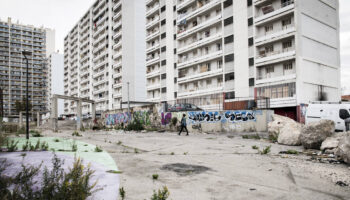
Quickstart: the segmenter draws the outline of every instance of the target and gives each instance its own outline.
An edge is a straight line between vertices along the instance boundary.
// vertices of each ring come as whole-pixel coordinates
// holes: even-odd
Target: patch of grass
[[[22,157],[24,157],[28,154],[24,153],[21,153],[20,156]]]
[[[169,197],[170,193],[167,187],[165,185],[163,188],[158,190],[158,192],[154,191],[152,196],[151,199],[152,200],[165,200]]]
[[[126,193],[123,187],[119,188],[119,194],[122,200],[126,199],[125,198]]]
[[[113,170],[109,170],[105,172],[107,172],[107,173],[120,174],[123,172],[121,171]]]
[[[17,130],[16,134],[20,135],[21,134],[26,134],[26,130],[25,127],[22,127],[18,129]]]
[[[268,138],[270,141],[274,143],[277,142],[278,138],[278,137],[270,134]]]
[[[291,154],[298,155],[299,153],[299,152],[295,150],[290,149],[286,151],[284,151],[278,152],[281,154]]]
[[[60,142],[60,140],[56,138],[55,140],[54,138],[54,142]]]
[[[97,152],[103,152],[102,148],[97,146],[96,146],[94,151]]]
[[[214,140],[218,138],[209,137],[211,138],[205,138],[209,140]]]
[[[258,146],[254,145],[253,144],[252,149],[258,150],[260,148]]]
[[[137,154],[139,153],[139,150],[136,148],[134,148],[134,153]]]
[[[84,144],[84,146],[88,146],[88,144]]]
[[[127,124],[126,128],[125,126],[125,131],[139,131],[144,130],[144,127],[140,120],[136,119],[134,119],[134,120]]]
[[[72,136],[81,137],[82,136],[78,131],[74,131],[72,134]]]
[[[18,141],[11,140],[10,142],[8,139],[6,143],[8,153],[9,152],[13,152],[18,150],[17,144],[18,146]]]
[[[187,155],[188,153],[189,152],[184,152],[183,155]]]
[[[78,149],[76,142],[74,141],[72,144],[71,148],[73,152],[76,152]]]
[[[39,131],[35,130],[30,130],[30,132],[33,138],[34,137],[43,137]]]
[[[175,153],[173,152],[171,152],[170,155],[175,155]]]
[[[245,139],[252,139],[259,140],[262,138],[257,134],[253,135],[242,135],[242,138]]]
[[[270,153],[271,149],[271,145],[266,147],[259,153],[262,154],[266,154]]]
[[[159,175],[157,174],[153,174],[152,177],[153,180],[158,180]]]
[[[146,131],[150,132],[154,132],[158,131],[158,128],[154,127],[150,127],[146,128]]]
[[[117,145],[122,145],[122,141],[118,141]]]

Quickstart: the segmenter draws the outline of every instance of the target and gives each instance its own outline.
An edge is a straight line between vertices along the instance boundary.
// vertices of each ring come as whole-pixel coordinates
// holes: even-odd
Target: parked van
[[[335,125],[335,130],[338,131],[348,131],[349,129],[350,117],[350,104],[346,103],[334,103],[327,102],[323,103],[315,103],[309,104],[306,111],[305,122],[306,124],[324,119],[330,120],[334,121]]]

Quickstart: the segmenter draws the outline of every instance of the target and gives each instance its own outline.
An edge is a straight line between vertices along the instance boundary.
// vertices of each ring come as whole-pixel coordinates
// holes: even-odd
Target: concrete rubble
[[[344,136],[340,139],[338,147],[335,152],[335,155],[337,159],[342,161],[348,164],[350,164],[350,135],[348,131],[348,134]]]
[[[309,124],[304,126],[301,131],[301,142],[304,148],[307,149],[320,149],[322,142],[327,139],[326,138],[331,136],[334,132],[335,128],[335,125],[333,121],[329,120],[319,120],[321,121],[313,122],[309,123]]]
[[[273,121],[268,124],[268,129],[269,135],[275,138],[279,138],[277,140],[279,144],[294,146],[299,146],[301,143],[300,138],[302,125],[299,123],[290,118],[275,114],[274,116],[273,114]]]

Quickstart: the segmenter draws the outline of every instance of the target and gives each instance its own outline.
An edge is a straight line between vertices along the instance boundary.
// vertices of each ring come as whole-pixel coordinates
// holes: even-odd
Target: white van
[[[318,121],[322,119],[326,119],[334,121],[335,125],[335,130],[338,131],[348,131],[349,129],[350,115],[349,110],[350,112],[350,104],[346,103],[335,103],[326,102],[322,103],[315,103],[309,104],[306,111],[305,122],[307,124],[311,122]]]

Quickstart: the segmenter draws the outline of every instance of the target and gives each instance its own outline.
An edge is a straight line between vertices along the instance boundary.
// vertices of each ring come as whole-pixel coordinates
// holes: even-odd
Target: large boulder
[[[340,138],[339,142],[338,147],[335,152],[335,155],[337,159],[343,161],[348,164],[350,164],[350,134],[347,134],[347,135]]]
[[[321,146],[320,149],[321,150],[325,152],[332,153],[334,153],[338,146],[340,141],[345,139],[346,136],[350,136],[350,132],[338,132],[340,133],[335,133],[330,137],[327,138],[323,141]]]
[[[298,123],[292,119],[279,115],[273,115],[273,121],[268,124],[268,131],[270,136],[274,138],[277,138],[277,142],[280,144],[287,145],[296,146],[301,144],[300,139],[302,125]]]
[[[316,122],[312,122],[302,128],[301,135],[301,142],[305,149],[320,149],[322,143],[326,138],[331,136],[333,134],[335,129],[335,125],[333,121],[329,120],[321,120]]]

